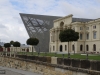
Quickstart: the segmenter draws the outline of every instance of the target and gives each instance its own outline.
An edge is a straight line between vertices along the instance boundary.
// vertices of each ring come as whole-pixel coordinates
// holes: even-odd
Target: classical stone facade
[[[79,37],[78,41],[74,42],[76,41],[70,42],[69,49],[70,52],[72,53],[76,52],[74,53],[87,53],[85,52],[94,53],[100,53],[100,19],[87,19],[75,18],[71,17],[74,15],[67,15],[69,16],[65,16],[65,17],[54,20],[54,25],[52,29],[50,29],[50,39],[49,48],[49,52],[66,52],[67,54],[68,50],[68,43],[66,42],[61,42],[59,39],[59,35],[60,31],[65,29],[66,28],[70,28],[76,31],[77,32],[79,32]]]

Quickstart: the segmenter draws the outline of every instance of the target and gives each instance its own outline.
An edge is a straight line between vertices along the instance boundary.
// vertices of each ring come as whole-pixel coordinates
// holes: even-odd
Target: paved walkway
[[[43,74],[39,74],[28,71],[25,71],[17,69],[12,68],[2,67],[0,65],[0,73],[1,73],[1,70],[5,70],[6,73],[5,74],[0,74],[0,75],[41,75]]]

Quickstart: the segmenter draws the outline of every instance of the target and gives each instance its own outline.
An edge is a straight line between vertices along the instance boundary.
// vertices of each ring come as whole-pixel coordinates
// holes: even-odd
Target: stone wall
[[[25,70],[34,72],[39,73],[45,75],[100,75],[100,72],[99,71],[91,70],[90,68],[88,69],[89,66],[86,65],[87,67],[80,68],[80,65],[79,64],[82,63],[78,61],[80,60],[74,60],[66,59],[66,60],[61,58],[53,57],[42,57],[34,56],[26,57],[28,56],[24,57],[26,56],[20,56],[20,58],[18,57],[14,58],[8,57],[3,57],[5,56],[1,57],[0,58],[0,66],[8,67],[13,68]],[[74,63],[70,63],[73,62],[71,61],[76,62]],[[85,62],[88,63],[88,61]],[[77,63],[76,65],[75,63]],[[74,66],[71,66],[72,65]],[[94,67],[95,69],[95,66]]]

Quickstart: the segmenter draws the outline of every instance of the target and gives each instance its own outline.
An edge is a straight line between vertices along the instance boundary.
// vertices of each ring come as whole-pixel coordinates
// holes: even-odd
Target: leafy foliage
[[[61,31],[59,35],[59,38],[61,42],[66,42],[73,41],[77,41],[79,38],[79,33],[74,31],[75,30],[70,29],[66,29],[62,31]]]
[[[16,47],[20,47],[20,42],[17,42],[17,41],[13,43],[13,46]]]
[[[37,45],[39,42],[40,41],[36,38],[29,38],[29,40],[28,38],[26,42],[27,44],[28,45]]]
[[[4,46],[6,48],[11,47],[11,44],[9,43],[5,43]]]
[[[13,45],[14,41],[10,41],[10,44]]]

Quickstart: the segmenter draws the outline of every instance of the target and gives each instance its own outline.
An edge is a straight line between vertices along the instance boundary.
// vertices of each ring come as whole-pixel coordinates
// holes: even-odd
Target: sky
[[[36,14],[44,15],[61,16],[66,16],[70,14],[73,14],[73,17],[81,18],[85,18],[94,19],[100,18],[100,0],[0,0],[0,42],[10,42],[11,40],[16,41],[18,41],[23,44],[26,44],[26,41],[29,37],[23,23],[19,14],[19,13]]]

